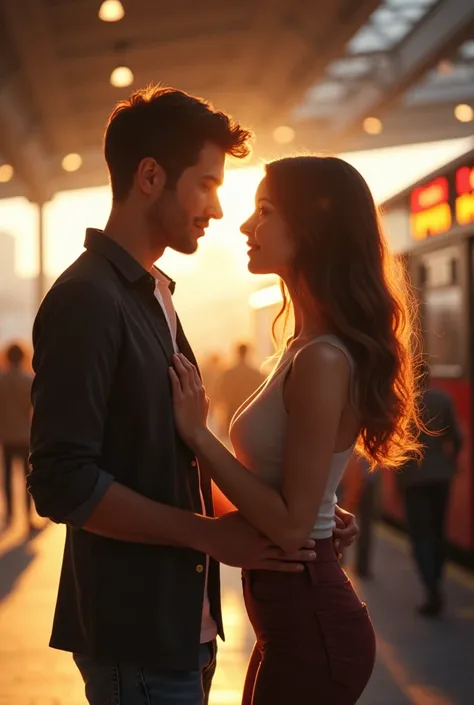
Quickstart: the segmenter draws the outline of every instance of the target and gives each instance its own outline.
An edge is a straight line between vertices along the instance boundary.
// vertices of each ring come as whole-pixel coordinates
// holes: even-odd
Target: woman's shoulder
[[[313,393],[318,392],[317,396],[330,394],[334,397],[338,396],[345,397],[351,377],[351,368],[346,355],[341,349],[326,341],[314,341],[314,343],[305,346],[296,353],[294,357],[290,382],[294,389],[299,389],[305,393],[309,391]]]
[[[324,336],[310,341],[295,352],[293,366],[297,365],[301,368],[311,369],[329,373],[334,372],[340,373],[342,369],[352,368],[353,364],[352,358],[349,352],[342,342],[335,336]]]

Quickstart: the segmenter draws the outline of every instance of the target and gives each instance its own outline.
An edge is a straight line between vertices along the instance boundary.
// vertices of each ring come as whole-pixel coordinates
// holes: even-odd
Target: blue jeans
[[[212,642],[200,646],[200,669],[195,671],[163,670],[131,664],[119,664],[99,662],[86,656],[74,654],[73,658],[84,680],[86,695],[89,705],[207,705],[209,693],[216,664],[216,644]]]

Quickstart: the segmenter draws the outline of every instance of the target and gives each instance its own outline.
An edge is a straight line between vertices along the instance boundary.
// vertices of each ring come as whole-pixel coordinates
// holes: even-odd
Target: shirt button
[[[192,468],[193,467],[196,467],[197,464],[195,460],[194,459],[191,463]]]
[[[204,566],[202,564],[198,564],[196,567],[196,572],[201,573],[204,571]]]

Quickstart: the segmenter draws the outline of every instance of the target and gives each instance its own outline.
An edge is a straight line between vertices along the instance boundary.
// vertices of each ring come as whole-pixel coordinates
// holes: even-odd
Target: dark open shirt
[[[168,369],[174,351],[170,333],[162,308],[154,295],[155,280],[134,258],[100,231],[87,230],[86,251],[59,278],[42,303],[33,328],[35,378],[32,391],[33,411],[29,487],[39,513],[68,526],[51,646],[108,660],[149,663],[167,668],[197,669],[203,599],[205,555],[190,549],[129,543],[97,536],[81,528],[114,479],[153,500],[198,513],[202,513],[197,462],[191,450],[180,440],[175,428]],[[212,615],[222,633],[219,590],[219,572],[217,562],[210,560],[209,593]],[[195,362],[194,357],[178,320],[177,344],[182,352]],[[202,490],[208,515],[213,515],[210,482],[202,478]]]

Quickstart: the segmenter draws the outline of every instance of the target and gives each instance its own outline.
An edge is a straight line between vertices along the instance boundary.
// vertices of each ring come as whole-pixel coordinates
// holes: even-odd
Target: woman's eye
[[[259,217],[260,216],[264,216],[268,214],[268,210],[263,206],[260,206],[258,210]]]

